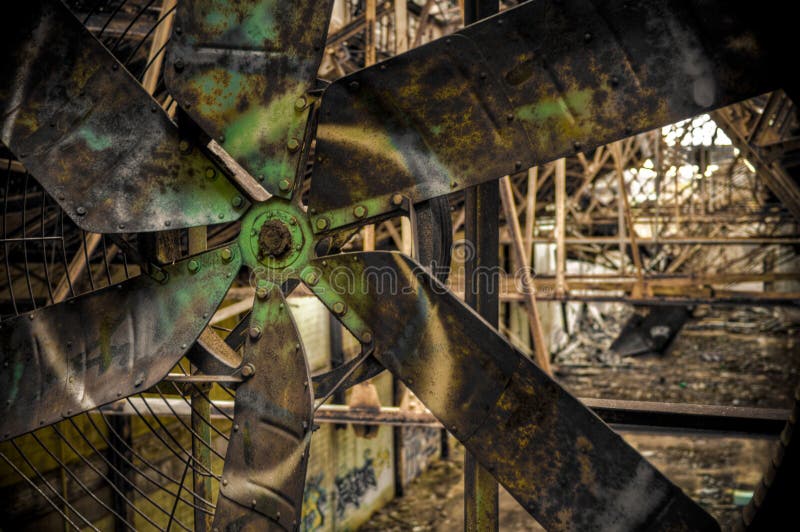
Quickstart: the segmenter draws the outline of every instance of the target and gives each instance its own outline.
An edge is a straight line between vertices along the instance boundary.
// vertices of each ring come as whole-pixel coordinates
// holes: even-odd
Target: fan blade
[[[224,176],[220,167],[205,156],[191,139],[182,137],[161,107],[68,10],[59,0],[45,0],[40,2],[26,2],[11,24],[0,35],[0,46],[5,51],[4,61],[0,62],[0,101],[2,105],[2,126],[0,139],[24,164],[26,168],[82,229],[100,233],[153,231],[211,224],[236,220],[247,205]]]
[[[166,278],[160,282],[146,275],[11,319],[0,324],[0,409],[0,435],[5,440],[144,390],[159,382],[177,362],[207,324],[242,264],[238,248],[226,248],[205,253],[165,267]]]
[[[387,215],[402,205],[398,194],[417,202],[468,187],[694,115],[774,89],[780,69],[771,69],[762,37],[769,29],[755,22],[749,6],[723,0],[608,0],[535,0],[506,11],[449,36],[342,78],[326,88],[320,109],[309,208],[315,230],[326,230]]]
[[[251,375],[236,390],[233,431],[229,443],[222,478],[222,485],[213,524],[214,530],[297,530],[299,524],[313,417],[313,400],[305,354],[297,329],[279,286],[271,284],[266,299],[256,299],[250,321],[250,327],[244,351],[242,375]]]
[[[374,342],[374,356],[400,378],[501,484],[548,530],[719,530],[716,522],[587,408],[497,334],[495,330],[413,260],[393,252],[363,252],[315,259],[304,279],[312,279],[311,288],[362,342]]]
[[[165,77],[168,88],[189,115],[253,176],[258,178],[271,194],[287,198],[291,196],[301,158],[311,100],[305,93],[314,88],[318,68],[322,57],[333,0],[310,0],[290,2],[279,0],[249,0],[230,3],[213,0],[179,1],[176,16],[176,25],[168,49],[169,57]]]

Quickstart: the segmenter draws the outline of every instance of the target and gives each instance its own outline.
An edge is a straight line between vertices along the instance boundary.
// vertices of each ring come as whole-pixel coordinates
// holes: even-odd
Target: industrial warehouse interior
[[[0,37],[0,256],[0,531],[239,531],[796,530],[795,507],[800,499],[800,439],[796,429],[800,389],[800,86],[790,69],[794,20],[783,3],[700,0],[40,0],[17,3]]]

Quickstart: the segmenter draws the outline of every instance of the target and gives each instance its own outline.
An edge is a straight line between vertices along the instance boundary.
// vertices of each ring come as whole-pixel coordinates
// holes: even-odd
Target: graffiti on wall
[[[324,476],[323,474],[319,474],[307,479],[303,499],[302,514],[301,518],[302,522],[302,530],[309,531],[322,530],[325,525],[325,507],[327,503],[327,492],[322,484]]]
[[[428,427],[404,427],[402,431],[403,465],[403,483],[407,484],[412,480],[417,477],[440,452],[440,429]]]
[[[372,488],[378,489],[377,478],[375,468],[374,459],[372,458],[370,449],[364,450],[364,465],[357,467],[351,469],[341,476],[337,475],[334,480],[337,493],[336,508],[337,516],[342,517],[350,504],[358,509],[361,505],[364,495]]]

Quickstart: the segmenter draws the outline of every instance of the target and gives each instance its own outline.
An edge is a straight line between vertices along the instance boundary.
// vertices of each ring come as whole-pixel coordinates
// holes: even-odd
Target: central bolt
[[[261,228],[258,239],[259,259],[263,259],[269,256],[276,257],[280,257],[284,255],[291,249],[292,239],[291,233],[285,224],[278,220],[273,219],[265,222]]]

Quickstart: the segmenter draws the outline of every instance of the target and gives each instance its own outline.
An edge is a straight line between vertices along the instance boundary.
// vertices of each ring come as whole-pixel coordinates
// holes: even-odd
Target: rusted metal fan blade
[[[188,114],[252,175],[260,180],[271,194],[287,198],[291,195],[306,133],[306,124],[311,106],[306,93],[316,84],[316,74],[323,54],[333,0],[309,0],[290,2],[279,0],[249,0],[231,3],[214,0],[195,0],[178,2],[174,33],[170,41],[165,79],[170,91]]]
[[[220,530],[296,530],[299,524],[313,417],[313,397],[305,355],[296,326],[279,287],[273,284],[265,300],[256,299],[250,320],[250,327],[244,351],[242,374],[248,379],[237,388],[232,432],[225,461],[219,498],[213,527]]]
[[[768,91],[778,86],[759,32],[749,11],[739,12],[738,3],[721,0],[648,0],[642,1],[536,0],[505,11],[459,32],[340,79],[325,90],[320,113],[309,206],[315,229],[326,230],[376,217],[398,208],[392,195],[400,194],[416,202],[449,193],[691,116]]]
[[[144,390],[160,381],[177,362],[207,324],[223,297],[241,264],[238,248],[227,248],[230,252],[212,251],[165,267],[166,278],[160,282],[143,275],[113,286],[19,316],[3,323],[0,332],[0,436],[5,440]]]
[[[314,289],[361,341],[365,341],[364,325],[369,328],[375,357],[401,379],[508,491],[548,530],[718,530],[716,522],[588,409],[507,342],[493,328],[408,257],[396,253],[375,252],[326,257],[313,261],[320,279]]]
[[[0,68],[0,101],[3,107],[0,139],[16,156],[76,223],[84,230],[101,233],[153,231],[234,221],[247,205],[223,175],[221,169],[204,155],[190,138],[182,138],[176,126],[141,86],[58,0],[24,3],[12,23],[0,35],[0,46],[5,53]]]

